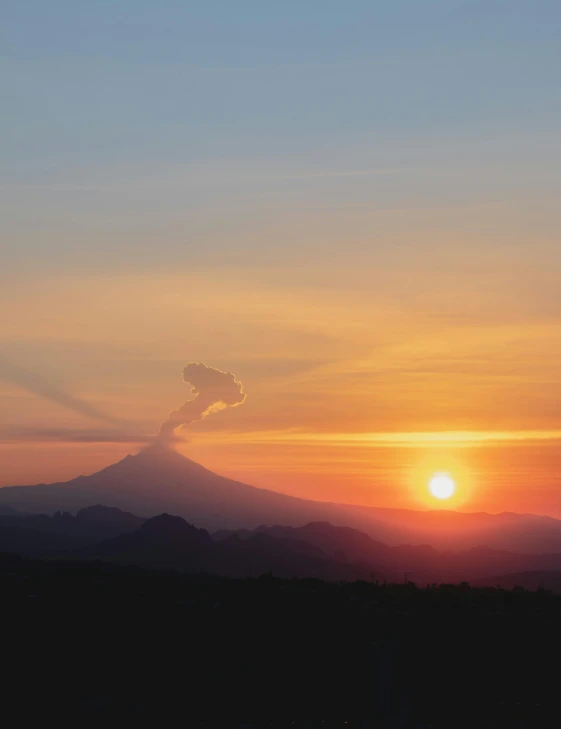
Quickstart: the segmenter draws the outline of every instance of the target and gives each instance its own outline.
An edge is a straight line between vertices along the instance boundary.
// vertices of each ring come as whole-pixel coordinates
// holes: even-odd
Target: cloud
[[[35,394],[51,401],[61,406],[74,411],[92,419],[102,421],[114,425],[124,425],[126,421],[110,415],[57,387],[39,375],[7,361],[2,361],[0,365],[0,378],[13,383]]]
[[[148,444],[153,442],[158,438],[152,435],[134,434],[111,430],[101,431],[82,429],[28,427],[5,426],[0,428],[0,442],[43,442],[80,443],[115,443]]]
[[[186,402],[178,409],[170,412],[167,420],[162,423],[160,430],[160,437],[167,440],[173,438],[175,429],[192,422],[201,420],[211,413],[217,412],[228,407],[234,407],[243,403],[246,398],[242,383],[236,379],[233,373],[225,372],[209,367],[203,363],[190,362],[183,370],[183,381],[192,386],[191,393],[195,397]]]

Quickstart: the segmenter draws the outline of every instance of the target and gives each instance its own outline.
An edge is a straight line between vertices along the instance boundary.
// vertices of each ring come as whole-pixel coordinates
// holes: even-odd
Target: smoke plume
[[[191,393],[194,397],[185,403],[178,409],[171,412],[166,421],[162,423],[160,430],[160,437],[167,440],[173,438],[175,429],[192,422],[201,420],[211,413],[217,412],[228,407],[234,407],[243,403],[246,397],[242,383],[236,379],[233,373],[225,372],[209,367],[203,363],[190,362],[183,370],[183,381],[192,386]]]

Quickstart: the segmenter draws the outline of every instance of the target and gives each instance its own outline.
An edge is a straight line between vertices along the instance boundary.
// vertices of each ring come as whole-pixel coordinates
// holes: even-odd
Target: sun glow
[[[428,485],[430,493],[436,498],[441,499],[448,499],[454,494],[456,487],[455,483],[451,476],[445,473],[436,473],[431,478]]]

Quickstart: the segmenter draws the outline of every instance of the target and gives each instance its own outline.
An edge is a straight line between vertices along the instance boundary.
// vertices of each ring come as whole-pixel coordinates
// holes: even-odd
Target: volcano
[[[254,529],[263,525],[302,526],[311,522],[322,522],[359,529],[377,540],[389,545],[412,544],[429,544],[438,549],[469,549],[482,545],[528,553],[561,552],[561,521],[550,517],[515,513],[490,514],[447,511],[418,511],[360,506],[307,500],[253,486],[220,476],[163,444],[157,443],[145,448],[136,455],[130,455],[96,473],[60,483],[0,488],[0,507],[10,507],[24,513],[53,513],[57,511],[75,511],[98,503],[149,518],[164,512],[180,516],[199,527],[212,531],[223,529]]]

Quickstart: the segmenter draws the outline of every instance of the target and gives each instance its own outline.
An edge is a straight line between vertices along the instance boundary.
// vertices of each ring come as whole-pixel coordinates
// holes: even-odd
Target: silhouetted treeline
[[[2,607],[3,707],[4,717],[72,720],[78,725],[87,721],[151,721],[160,725],[227,727],[313,726],[462,728],[473,727],[559,727],[557,691],[560,641],[561,598],[544,591],[532,592],[450,586],[417,589],[413,584],[329,583],[317,580],[235,579],[147,570],[95,563],[40,562],[7,555],[0,559],[0,599]]]

